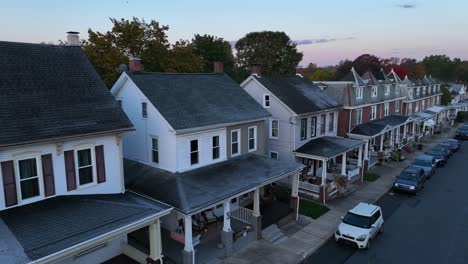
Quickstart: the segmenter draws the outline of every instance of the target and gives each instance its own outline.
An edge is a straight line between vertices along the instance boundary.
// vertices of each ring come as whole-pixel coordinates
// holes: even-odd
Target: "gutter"
[[[49,263],[54,263],[77,254],[85,250],[99,245],[120,236],[125,234],[139,229],[153,223],[157,219],[170,213],[173,208],[169,208],[159,213],[145,218],[130,224],[124,226],[107,233],[101,235],[94,238],[80,243],[47,256],[36,260],[28,263],[30,264]]]
[[[225,127],[233,126],[241,124],[251,123],[252,122],[265,121],[271,118],[271,113],[268,117],[264,117],[256,119],[240,121],[235,122],[225,123],[216,124],[205,126],[192,128],[182,129],[176,130],[174,131],[176,135],[181,135],[194,133],[199,132],[206,132],[206,130],[211,129],[221,129]]]
[[[61,140],[66,140],[84,137],[88,137],[102,135],[119,133],[133,131],[137,130],[133,127],[133,126],[130,128],[126,128],[122,129],[112,130],[102,132],[98,132],[85,134],[80,134],[71,136],[61,137],[51,138],[39,140],[27,141],[19,143],[15,143],[0,145],[0,148],[12,147],[26,145],[31,144],[42,143],[53,142]]]

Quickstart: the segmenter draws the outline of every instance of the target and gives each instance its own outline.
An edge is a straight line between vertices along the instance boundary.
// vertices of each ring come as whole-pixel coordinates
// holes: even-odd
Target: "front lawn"
[[[305,200],[300,200],[299,213],[305,215],[314,219],[318,218],[329,211],[330,209],[324,205],[309,201]]]
[[[363,177],[364,180],[369,182],[373,182],[377,180],[377,179],[381,176],[375,173],[373,173],[367,172],[369,173],[365,173]]]

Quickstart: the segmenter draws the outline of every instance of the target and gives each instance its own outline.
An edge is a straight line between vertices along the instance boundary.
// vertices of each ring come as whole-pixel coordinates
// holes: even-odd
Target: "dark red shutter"
[[[102,145],[100,145],[95,147],[96,162],[97,176],[97,181],[98,183],[102,183],[106,181],[105,165],[104,154],[104,146]]]
[[[14,167],[14,162],[12,161],[3,161],[5,162],[1,162],[1,168],[3,180],[3,184],[5,200],[5,206],[10,206],[15,205],[18,203],[17,194],[16,183]]]
[[[52,154],[41,155],[42,168],[44,184],[45,194],[46,197],[50,196],[55,195],[55,187],[54,178],[53,167]]]
[[[76,178],[75,166],[74,155],[74,150],[64,151],[65,166],[67,185],[67,190],[69,191],[77,189]]]

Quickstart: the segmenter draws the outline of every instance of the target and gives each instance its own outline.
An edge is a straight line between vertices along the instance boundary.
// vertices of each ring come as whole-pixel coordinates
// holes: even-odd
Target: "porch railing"
[[[249,209],[243,207],[239,207],[231,211],[230,215],[231,217],[240,221],[248,224],[252,224],[253,220],[253,211]]]
[[[353,181],[357,179],[355,178],[359,178],[359,173],[360,171],[358,167],[357,167],[353,169],[348,171],[348,181]]]
[[[319,185],[315,185],[307,182],[299,181],[299,189],[302,189],[311,192],[319,194],[320,192],[320,187]]]

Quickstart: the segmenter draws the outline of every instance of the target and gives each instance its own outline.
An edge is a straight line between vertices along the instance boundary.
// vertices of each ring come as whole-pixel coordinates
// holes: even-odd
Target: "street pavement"
[[[468,182],[468,142],[464,142],[461,150],[452,156],[444,168],[439,168],[434,176],[425,183],[425,188],[416,195],[411,195],[389,192],[376,203],[382,207],[385,221],[385,232],[374,239],[369,250],[358,250],[338,244],[331,238],[313,254],[306,258],[303,263],[345,263],[349,264],[360,263],[468,263],[468,194],[467,190]]]

